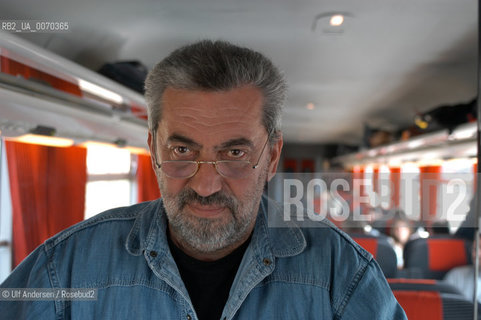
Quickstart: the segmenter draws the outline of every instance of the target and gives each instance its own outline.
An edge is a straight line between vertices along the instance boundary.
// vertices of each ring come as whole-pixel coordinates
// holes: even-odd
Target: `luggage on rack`
[[[100,68],[98,72],[103,75],[117,82],[142,94],[144,93],[144,82],[148,72],[148,68],[138,61],[122,61],[124,62],[106,63]]]

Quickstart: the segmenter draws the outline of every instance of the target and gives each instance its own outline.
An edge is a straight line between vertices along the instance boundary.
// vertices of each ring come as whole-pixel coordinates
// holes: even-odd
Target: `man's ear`
[[[282,133],[279,133],[279,136],[276,142],[270,149],[270,161],[268,170],[268,174],[267,181],[269,181],[273,178],[276,173],[281,154],[283,144],[283,140]]]
[[[148,137],[147,142],[149,147],[151,162],[152,167],[154,171],[155,173],[157,169],[157,167],[155,161],[155,153],[153,143],[154,138],[153,140],[152,132],[149,129],[148,133]]]

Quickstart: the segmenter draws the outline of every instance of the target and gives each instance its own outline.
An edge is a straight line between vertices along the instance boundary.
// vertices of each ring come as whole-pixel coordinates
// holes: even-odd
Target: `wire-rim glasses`
[[[157,155],[156,130],[152,131],[154,147],[154,159],[156,167],[161,169],[168,177],[176,179],[187,179],[193,176],[198,172],[200,164],[213,164],[216,170],[222,177],[234,179],[243,179],[251,174],[251,169],[256,169],[258,165],[270,138],[270,133],[268,135],[261,152],[255,164],[253,164],[248,160],[228,160],[206,161],[184,160],[166,160],[159,163],[157,159]]]

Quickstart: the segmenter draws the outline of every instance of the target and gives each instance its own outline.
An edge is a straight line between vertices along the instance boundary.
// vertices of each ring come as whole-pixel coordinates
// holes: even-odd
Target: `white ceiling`
[[[82,0],[49,0],[45,1],[23,0],[0,0],[0,20],[40,20],[69,22],[71,33],[17,34],[25,39],[94,70],[107,61],[138,59],[150,67],[180,45],[205,38],[226,40],[253,48],[266,54],[285,72],[289,85],[289,97],[284,114],[284,132],[287,141],[301,143],[360,143],[364,123],[387,129],[395,129],[410,125],[415,112],[428,110],[438,105],[465,102],[476,96],[477,78],[477,0],[294,0],[178,0],[172,1],[136,0]],[[343,12],[348,14],[344,25],[337,30],[329,26],[327,17],[314,22],[317,15],[330,12]],[[308,102],[316,105],[314,110],[306,109]]]

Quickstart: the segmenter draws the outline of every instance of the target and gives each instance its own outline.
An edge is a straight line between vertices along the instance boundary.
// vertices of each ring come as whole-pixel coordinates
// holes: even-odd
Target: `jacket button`
[[[187,320],[192,320],[192,318],[188,313],[187,318]]]
[[[150,256],[155,258],[157,256],[157,252],[155,251],[150,251]]]
[[[271,264],[271,260],[267,258],[265,258],[264,257],[263,262],[265,266],[269,266]]]

